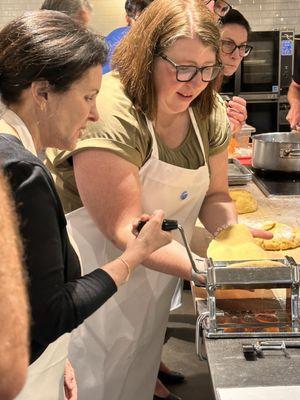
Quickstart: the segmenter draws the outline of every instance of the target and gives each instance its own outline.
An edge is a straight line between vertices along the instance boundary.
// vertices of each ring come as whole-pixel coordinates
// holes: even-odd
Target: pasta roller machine
[[[197,353],[202,360],[203,355],[200,347],[204,337],[209,339],[255,337],[294,337],[300,336],[299,305],[299,289],[300,281],[299,266],[292,257],[287,256],[282,259],[263,260],[219,261],[205,260],[207,267],[207,276],[206,287],[207,299],[200,299],[196,301],[198,316],[196,327],[196,343]],[[219,290],[226,291],[233,291],[237,290],[245,294],[245,298],[233,299],[218,299]],[[258,289],[261,291],[275,293],[267,298],[256,298],[246,295]],[[280,290],[281,296],[275,295],[278,290],[272,291],[269,289],[287,289]],[[285,296],[281,297],[283,292]]]

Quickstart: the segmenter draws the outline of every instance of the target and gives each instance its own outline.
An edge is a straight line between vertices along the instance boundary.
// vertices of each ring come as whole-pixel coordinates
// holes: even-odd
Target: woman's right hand
[[[165,245],[169,244],[172,240],[172,232],[163,231],[161,228],[164,217],[164,214],[162,210],[155,210],[151,216],[144,214],[140,216],[137,220],[133,222],[132,232],[136,237],[128,243],[127,249],[131,248],[133,250],[141,251],[146,257],[156,250]],[[139,233],[137,229],[139,221],[148,221],[142,228]]]
[[[113,261],[101,267],[104,270],[110,275],[115,282],[117,286],[119,286],[128,280],[132,271],[139,265],[153,252],[165,245],[169,244],[172,240],[172,233],[161,230],[164,214],[162,210],[155,210],[151,216],[146,214],[144,214],[135,221],[132,226],[132,233],[136,236],[130,239],[127,243],[126,249],[122,255]],[[139,232],[137,228],[139,221],[146,221],[146,223]]]

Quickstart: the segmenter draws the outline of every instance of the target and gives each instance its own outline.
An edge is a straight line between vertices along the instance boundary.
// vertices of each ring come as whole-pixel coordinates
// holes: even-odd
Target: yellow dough
[[[258,260],[267,258],[267,254],[261,247],[256,244],[252,235],[248,228],[244,225],[240,224],[236,224],[220,232],[215,239],[210,242],[207,252],[207,256],[211,258],[215,261],[223,261],[246,260]]]
[[[257,210],[257,202],[256,200],[251,193],[245,190],[230,190],[229,192],[230,196],[234,202],[237,210],[238,214],[242,214],[249,213],[253,212]]]
[[[237,262],[232,264],[228,264],[229,267],[249,267],[247,266],[256,267],[277,267],[284,266],[286,265],[278,261],[268,260],[258,260],[256,261],[251,261],[250,263],[247,261],[241,262]]]
[[[300,246],[300,230],[298,227],[294,227],[281,223],[272,221],[268,221],[263,224],[262,228],[269,231],[273,233],[273,238],[268,240],[256,238],[255,242],[265,250],[271,250],[275,251],[282,250],[292,249]]]

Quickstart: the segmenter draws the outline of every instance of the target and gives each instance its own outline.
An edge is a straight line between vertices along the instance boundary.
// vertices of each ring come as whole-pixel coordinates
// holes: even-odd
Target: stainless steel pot
[[[284,132],[274,132],[272,133],[265,133],[252,136],[253,149],[252,158],[252,166],[257,169],[261,169],[270,171],[291,172],[300,172],[300,133]]]

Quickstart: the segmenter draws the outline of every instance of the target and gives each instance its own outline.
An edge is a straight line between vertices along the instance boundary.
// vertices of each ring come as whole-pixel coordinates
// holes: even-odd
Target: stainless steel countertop
[[[283,352],[279,351],[265,351],[265,358],[261,358],[254,361],[247,361],[244,357],[242,350],[242,344],[251,343],[255,343],[256,339],[244,338],[246,339],[205,339],[205,344],[212,381],[215,392],[220,388],[242,388],[262,386],[289,386],[300,385],[300,378],[299,374],[300,364],[300,349],[288,349],[289,358],[284,356]],[[285,341],[292,340],[297,339],[285,339]]]

